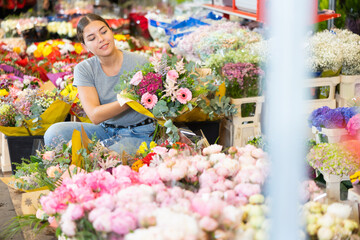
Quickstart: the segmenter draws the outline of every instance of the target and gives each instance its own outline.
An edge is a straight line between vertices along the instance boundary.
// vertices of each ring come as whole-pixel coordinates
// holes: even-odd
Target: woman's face
[[[106,25],[106,24],[101,21],[91,21],[84,29],[83,34],[84,40],[84,44],[87,50],[93,53],[94,55],[102,57],[110,55],[115,48],[114,38],[113,33]]]

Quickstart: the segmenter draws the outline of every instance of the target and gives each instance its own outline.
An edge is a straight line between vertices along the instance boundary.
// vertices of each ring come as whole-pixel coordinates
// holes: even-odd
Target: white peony
[[[331,229],[326,227],[322,227],[318,230],[317,235],[318,239],[321,240],[331,240],[333,237],[333,233]]]
[[[352,208],[349,206],[344,204],[338,203],[334,203],[330,205],[329,205],[327,209],[327,213],[340,218],[345,219],[349,218],[350,214],[351,214]]]

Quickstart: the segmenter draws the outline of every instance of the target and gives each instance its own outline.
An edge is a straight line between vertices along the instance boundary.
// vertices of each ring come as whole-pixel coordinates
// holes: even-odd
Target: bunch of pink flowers
[[[243,214],[241,207],[247,204],[252,196],[259,194],[269,169],[269,164],[265,153],[261,150],[249,145],[243,148],[230,148],[230,154],[221,153],[222,148],[218,145],[213,145],[203,150],[203,154],[191,155],[185,152],[166,151],[160,147],[157,148],[159,165],[150,167],[145,165],[136,172],[125,166],[121,165],[113,169],[112,173],[102,170],[89,173],[80,173],[70,178],[64,179],[62,185],[46,196],[42,197],[40,201],[43,211],[50,216],[55,216],[63,233],[68,237],[75,237],[79,229],[77,224],[83,218],[90,222],[97,233],[105,234],[108,239],[171,239],[196,239],[206,239],[207,233],[224,232],[234,236],[234,231],[241,227],[241,221]],[[191,183],[200,182],[199,189],[192,191],[173,185],[169,187],[168,182],[174,183],[181,180]],[[43,155],[52,159],[51,153]]]

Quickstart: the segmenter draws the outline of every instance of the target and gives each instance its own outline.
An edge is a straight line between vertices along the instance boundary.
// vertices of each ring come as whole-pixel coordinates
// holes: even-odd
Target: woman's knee
[[[48,128],[44,135],[44,142],[46,146],[48,146],[62,142],[66,142],[70,141],[72,136],[73,130],[77,128],[76,124],[73,122],[60,122],[52,125]]]

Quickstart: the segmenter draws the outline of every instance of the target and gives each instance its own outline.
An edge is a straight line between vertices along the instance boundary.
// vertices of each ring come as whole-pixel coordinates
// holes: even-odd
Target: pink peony
[[[70,237],[74,236],[76,233],[76,223],[74,221],[68,220],[66,220],[60,223],[60,224],[62,232],[67,236]]]
[[[206,231],[211,232],[215,230],[218,226],[218,222],[214,219],[207,216],[206,216],[202,218],[199,223],[201,228],[205,230]]]
[[[107,209],[112,210],[114,209],[116,205],[116,201],[113,195],[107,194],[105,194],[101,196],[94,201],[95,206],[100,206]]]
[[[237,185],[234,190],[241,196],[244,196],[249,197],[253,195],[258,194],[261,192],[260,185],[258,184],[245,183],[241,183]]]
[[[135,230],[137,226],[137,220],[134,214],[130,212],[124,210],[120,208],[118,208],[112,213],[111,220],[111,225],[112,231],[118,234],[126,234],[133,230]]]
[[[101,214],[93,221],[93,226],[96,231],[101,232],[111,232],[112,230],[112,222],[111,213],[107,212],[105,212]]]
[[[176,98],[180,103],[185,104],[192,99],[192,94],[190,90],[186,88],[181,88],[176,91],[176,96],[177,96]]]
[[[357,114],[355,115],[351,118],[350,119],[347,124],[347,129],[349,133],[349,134],[353,136],[357,134],[357,133],[360,128],[360,114]]]
[[[158,184],[162,183],[160,176],[156,168],[152,168],[147,166],[148,165],[145,165],[139,169],[139,178],[141,183],[151,185]]]
[[[161,164],[158,168],[158,172],[160,176],[160,178],[164,181],[170,181],[171,179],[171,169],[165,166],[165,164]]]
[[[42,157],[44,159],[42,160],[53,161],[55,157],[55,152],[53,151],[46,151],[43,155]]]
[[[47,174],[50,178],[54,178],[56,177],[56,173],[62,173],[62,171],[59,166],[60,165],[55,165],[57,166],[51,166],[46,170]]]
[[[111,210],[107,208],[101,207],[103,206],[98,206],[98,207],[92,210],[89,214],[88,218],[90,222],[94,222],[97,219],[102,215],[104,214],[108,214],[110,217],[111,211]]]
[[[84,215],[84,209],[78,204],[69,204],[67,211],[66,209],[67,214],[69,214],[71,220],[74,221],[79,219],[83,217]]]
[[[171,81],[176,82],[176,80],[177,80],[179,76],[176,70],[170,70],[166,75],[166,80],[170,80]]]
[[[130,81],[130,84],[133,85],[137,86],[142,80],[143,78],[142,72],[140,71],[138,71],[132,78]]]
[[[144,107],[148,109],[152,109],[156,104],[158,100],[157,96],[149,93],[148,92],[144,94],[143,95],[141,98],[141,103]]]
[[[222,145],[212,144],[214,145],[210,145],[210,146],[203,149],[203,154],[206,155],[214,154],[219,153],[222,151]]]

